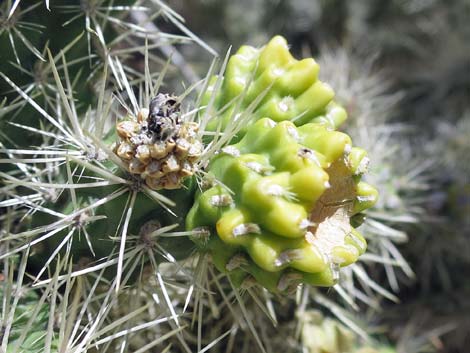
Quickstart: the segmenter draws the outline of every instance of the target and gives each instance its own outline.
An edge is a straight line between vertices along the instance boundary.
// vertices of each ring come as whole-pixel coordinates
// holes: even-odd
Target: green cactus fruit
[[[227,125],[239,116],[239,112],[244,112],[259,96],[264,97],[257,104],[245,125],[239,132],[236,139],[240,139],[246,131],[246,126],[263,117],[268,117],[277,122],[288,120],[292,121],[298,126],[311,122],[320,122],[335,130],[346,118],[346,111],[333,101],[334,93],[330,86],[318,80],[319,65],[311,58],[296,60],[290,53],[286,40],[280,36],[276,36],[265,46],[259,49],[249,46],[243,46],[229,59],[220,89],[216,89],[218,78],[214,76],[202,101],[202,106],[208,105],[213,100],[216,111],[220,112],[220,119],[216,119],[209,122],[207,129],[214,131],[220,128],[223,132]],[[212,97],[214,91],[216,96]],[[234,104],[239,99],[241,100]]]
[[[331,130],[321,123],[309,123],[297,128],[291,121],[276,122],[268,118],[262,118],[248,128],[244,137],[238,143],[227,146],[211,160],[208,171],[216,182],[197,195],[195,202],[187,217],[187,229],[203,229],[209,237],[202,235],[193,238],[198,245],[212,254],[216,267],[221,271],[229,274],[238,286],[253,279],[271,291],[287,291],[302,283],[323,286],[332,286],[337,280],[337,268],[354,263],[366,248],[365,239],[350,225],[350,217],[373,205],[377,197],[377,190],[360,180],[367,160],[364,150],[351,147],[351,138],[343,133]]]

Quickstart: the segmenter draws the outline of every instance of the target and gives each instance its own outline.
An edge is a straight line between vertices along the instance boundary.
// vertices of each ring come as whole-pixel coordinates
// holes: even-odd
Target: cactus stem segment
[[[290,54],[284,38],[276,37],[265,47],[259,50],[245,46],[228,62],[223,81],[214,78],[214,84],[220,86],[214,108],[219,108],[219,113],[207,125],[208,131],[219,131],[234,126],[233,117],[242,110],[257,103],[252,112],[236,123],[236,136],[211,159],[206,171],[218,181],[196,195],[196,200],[187,218],[188,230],[207,225],[212,231],[205,249],[212,253],[214,263],[220,271],[229,273],[237,284],[256,281],[271,291],[291,292],[301,283],[331,287],[338,279],[339,268],[354,263],[365,250],[365,240],[352,228],[351,217],[374,204],[377,196],[376,190],[369,185],[360,181],[360,175],[365,171],[367,163],[365,151],[353,146],[350,136],[334,130],[346,119],[346,111],[332,100],[334,94],[331,87],[318,80],[318,65],[311,59],[297,61]],[[234,271],[240,267],[238,253],[243,253],[243,271]],[[252,56],[241,61],[240,55],[245,51],[253,52]],[[224,200],[226,190],[230,190],[232,198]],[[268,93],[256,102],[262,92]],[[213,95],[202,100],[213,101]]]

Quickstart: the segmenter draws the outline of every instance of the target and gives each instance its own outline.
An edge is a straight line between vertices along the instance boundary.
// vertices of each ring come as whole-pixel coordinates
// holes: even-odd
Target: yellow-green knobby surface
[[[377,197],[377,191],[369,185],[360,181],[366,159],[365,151],[353,147],[349,135],[329,129],[326,125],[319,123],[309,123],[297,128],[291,121],[276,122],[268,118],[262,118],[248,128],[245,136],[238,143],[225,147],[221,153],[212,160],[208,170],[217,182],[197,196],[195,203],[187,218],[187,229],[206,227],[210,232],[209,240],[203,237],[195,239],[200,247],[209,250],[218,269],[229,274],[238,285],[250,283],[253,279],[271,291],[288,291],[301,283],[323,286],[332,286],[337,280],[337,268],[354,263],[366,248],[366,241],[350,224],[350,217],[373,205]]]
[[[352,147],[350,136],[334,130],[346,119],[346,111],[334,102],[332,88],[318,80],[319,66],[312,58],[297,60],[290,54],[286,40],[277,35],[265,46],[259,49],[244,45],[229,59],[223,80],[214,76],[203,105],[215,98],[215,105],[218,109],[218,117],[208,124],[208,130],[222,130],[247,109],[251,111],[237,135],[209,164],[208,173],[212,182],[202,191],[197,194],[195,202],[187,217],[187,228],[191,230],[201,228],[207,236],[193,237],[200,248],[210,253],[217,268],[228,274],[237,286],[257,283],[274,292],[289,292],[301,282],[319,286],[331,286],[337,282],[339,268],[354,263],[366,248],[366,241],[350,223],[350,218],[374,204],[377,198],[377,190],[360,180],[366,169],[368,160],[364,150]],[[221,85],[216,95],[211,97],[217,85]],[[261,94],[263,99],[253,106]]]
[[[280,36],[276,36],[267,45],[260,49],[249,46],[243,46],[228,61],[221,88],[215,98],[215,107],[220,113],[220,119],[213,119],[206,128],[214,131],[220,128],[222,132],[229,124],[232,119],[237,119],[258,97],[262,97],[261,101],[257,104],[247,122],[253,122],[266,116],[277,122],[285,120],[291,120],[298,126],[311,122],[320,122],[334,129],[346,120],[346,112],[343,108],[333,101],[334,93],[332,88],[318,79],[319,65],[311,58],[296,60],[290,53],[286,40]],[[211,101],[213,92],[217,84],[217,77],[213,77],[206,94],[203,99],[202,106],[206,105]],[[239,138],[247,131],[247,124],[240,129]]]

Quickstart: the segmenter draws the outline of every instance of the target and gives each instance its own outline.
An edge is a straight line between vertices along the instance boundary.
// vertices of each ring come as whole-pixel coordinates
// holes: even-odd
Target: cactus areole
[[[298,61],[291,56],[284,38],[277,36],[261,49],[244,46],[229,60],[223,82],[216,98],[216,103],[223,107],[238,94],[244,96],[243,105],[248,107],[261,92],[268,92],[235,138],[212,159],[207,169],[210,182],[204,183],[205,189],[199,191],[187,218],[188,230],[200,229],[202,235],[192,237],[200,249],[211,254],[214,263],[219,270],[229,275],[233,283],[238,286],[258,284],[274,292],[290,292],[302,283],[320,286],[332,286],[337,282],[340,268],[354,263],[366,248],[366,241],[351,224],[351,217],[372,206],[377,198],[377,190],[360,180],[367,167],[368,159],[364,150],[353,146],[349,135],[334,130],[346,119],[346,111],[333,101],[333,90],[317,79],[318,64],[311,58]],[[208,129],[227,126],[230,113],[226,111],[215,119]]]

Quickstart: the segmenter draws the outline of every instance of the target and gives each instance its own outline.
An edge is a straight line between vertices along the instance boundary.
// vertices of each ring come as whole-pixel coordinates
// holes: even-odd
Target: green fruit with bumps
[[[237,135],[209,164],[208,173],[215,182],[196,196],[196,201],[187,218],[187,229],[204,229],[201,236],[192,237],[201,249],[210,253],[217,268],[229,275],[237,286],[257,283],[274,292],[291,291],[301,282],[319,286],[330,286],[337,282],[339,267],[354,263],[366,248],[366,241],[351,224],[351,218],[374,204],[377,198],[377,190],[360,180],[366,169],[368,160],[364,150],[352,147],[351,139],[345,134],[334,131],[346,118],[346,111],[333,101],[334,92],[329,86],[318,80],[319,67],[313,59],[295,60],[290,53],[285,39],[277,35],[262,49],[244,46],[229,59],[223,79],[214,76],[202,104],[218,109],[218,119],[211,120],[206,128],[222,131],[242,114],[247,114]]]
[[[290,120],[298,126],[311,122],[321,122],[330,128],[335,129],[346,120],[346,111],[333,101],[334,93],[330,86],[318,80],[319,65],[311,58],[296,60],[290,53],[286,40],[280,36],[276,36],[265,46],[259,49],[249,46],[243,46],[229,59],[220,89],[215,89],[220,81],[218,77],[213,77],[202,101],[202,106],[209,105],[213,99],[215,109],[219,114],[220,119],[210,121],[206,128],[215,132],[219,127],[222,132],[233,120],[238,118],[248,110],[253,110],[236,137],[240,139],[246,131],[248,125],[263,117],[268,117],[277,122],[285,120]],[[215,91],[217,96],[212,97]]]
[[[210,252],[218,269],[229,274],[236,285],[258,283],[274,292],[290,291],[300,283],[331,287],[337,280],[339,267],[354,263],[366,248],[366,242],[351,224],[350,219],[372,205],[378,196],[376,190],[360,180],[368,161],[364,150],[352,147],[350,136],[334,130],[346,117],[345,112],[332,101],[333,95],[331,88],[317,80],[318,66],[312,59],[297,61],[290,55],[284,38],[275,37],[267,46],[259,50],[244,46],[229,62],[222,86],[216,97],[216,105],[228,106],[228,110],[206,128],[225,128],[233,117],[235,106],[249,114],[249,122],[223,150],[210,159],[207,168],[209,179],[216,181],[203,192],[199,192],[193,205],[194,183],[193,171],[187,168],[188,158],[202,154],[202,144],[190,136],[197,136],[197,125],[186,135],[179,132],[186,129],[173,99],[158,94],[147,111],[143,110],[129,122],[119,123],[116,129],[121,140],[114,151],[129,168],[129,179],[144,180],[150,188],[163,189],[183,186],[178,180],[172,183],[149,183],[145,176],[157,177],[161,171],[173,176],[175,166],[187,172],[185,188],[160,191],[176,203],[179,219],[186,218],[186,229],[193,230],[201,227],[208,230],[193,238],[201,250]],[[128,193],[96,209],[92,216],[106,216],[107,220],[100,220],[88,227],[92,245],[100,258],[111,253],[112,243],[107,238],[121,235],[117,232],[128,198]],[[129,224],[129,234],[139,234],[147,222],[159,222],[161,227],[180,222],[140,192],[135,201],[133,216]],[[177,260],[188,257],[193,243],[168,238],[165,247]],[[115,187],[79,191],[76,198],[85,204],[109,195]],[[283,115],[272,109],[281,96],[293,102]],[[89,245],[83,240],[71,252],[82,258]],[[247,75],[254,77],[251,83],[237,89],[234,82]],[[48,242],[48,249],[55,249],[65,234],[59,234]],[[254,61],[242,67],[238,55],[244,55]],[[249,107],[268,88],[267,93],[253,111]],[[57,207],[73,210],[68,199]],[[165,109],[154,109],[162,96]],[[166,121],[167,135],[161,135],[161,125]],[[230,104],[239,94],[244,100],[237,104]],[[179,142],[184,138],[190,142],[188,148]],[[282,74],[273,78],[268,74],[273,71]],[[40,254],[41,259],[47,259],[50,253]]]
[[[348,265],[356,261],[366,248],[366,241],[350,224],[351,217],[369,207],[377,200],[377,190],[359,180],[367,158],[363,150],[351,147],[351,139],[345,134],[332,130],[320,123],[309,123],[297,128],[291,121],[276,122],[267,118],[262,118],[248,128],[245,135],[238,143],[225,147],[222,152],[211,160],[208,171],[216,183],[197,195],[195,203],[187,218],[187,229],[205,228],[210,234],[209,239],[203,236],[193,238],[201,249],[210,252],[218,269],[230,275],[237,285],[249,283],[253,280],[274,292],[290,291],[301,282],[319,286],[331,286],[337,281],[337,268]]]

